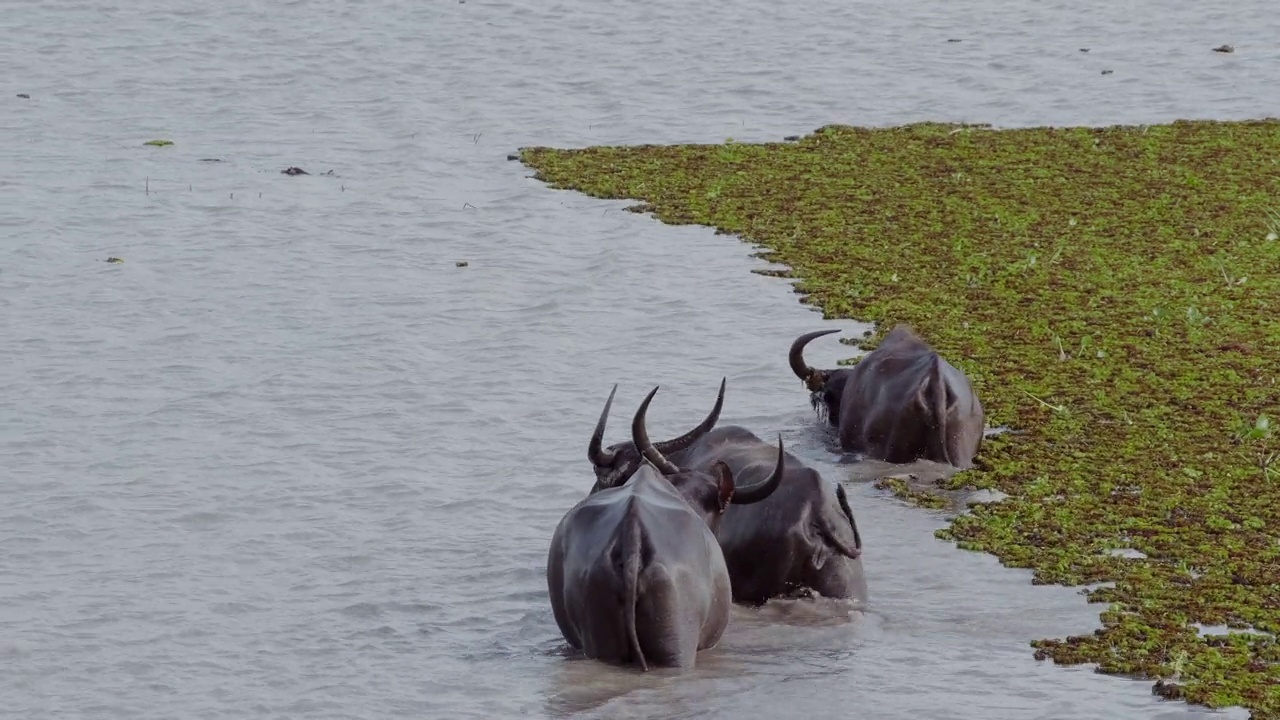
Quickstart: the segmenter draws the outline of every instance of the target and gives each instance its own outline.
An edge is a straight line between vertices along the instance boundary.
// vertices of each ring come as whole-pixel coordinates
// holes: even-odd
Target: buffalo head
[[[794,373],[805,385],[810,392],[810,401],[815,410],[834,426],[838,426],[840,421],[840,408],[845,386],[852,371],[851,367],[827,370],[819,369],[808,366],[803,356],[804,347],[815,338],[839,332],[839,328],[810,332],[800,336],[792,343],[789,352],[789,364]]]
[[[719,527],[719,519],[729,504],[748,505],[763,501],[778,489],[784,476],[784,456],[780,434],[778,460],[770,477],[748,488],[736,488],[730,467],[723,461],[716,461],[708,471],[682,469],[670,460],[650,441],[645,428],[645,416],[650,403],[659,388],[655,387],[641,404],[632,422],[632,442],[644,458],[662,473],[698,513],[703,515],[713,532]],[[724,392],[721,385],[721,399]]]
[[[588,451],[588,458],[592,464],[596,477],[591,493],[623,483],[642,465],[644,459],[634,440],[617,443],[602,449],[603,436],[611,406],[617,387],[615,383],[591,436]],[[664,454],[673,454],[686,449],[713,429],[719,418],[723,405],[726,382],[723,378],[716,401],[708,416],[697,426],[683,435],[673,439],[654,443],[655,450]]]

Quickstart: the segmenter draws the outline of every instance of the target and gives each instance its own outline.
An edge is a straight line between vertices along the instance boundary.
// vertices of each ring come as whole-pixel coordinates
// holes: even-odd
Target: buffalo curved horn
[[[716,401],[708,416],[697,426],[686,434],[671,440],[655,443],[655,447],[664,454],[668,454],[684,450],[710,431],[717,424],[723,405],[727,378],[723,378]]]
[[[618,385],[615,384],[608,398],[591,437],[588,449],[588,459],[594,466],[611,466],[616,458],[616,453],[612,451],[602,451],[602,439],[610,410]]]
[[[837,328],[810,332],[799,336],[792,344],[789,351],[789,364],[796,376],[807,383],[813,374],[818,371],[806,364],[803,355],[803,350],[808,343],[819,337],[839,332],[841,330]]]
[[[736,504],[752,504],[766,499],[780,486],[783,478],[785,461],[783,444],[781,434],[778,435],[778,459],[772,475],[764,481],[748,488],[736,488],[730,502]]]
[[[680,468],[665,457],[650,441],[645,428],[645,417],[649,404],[660,387],[656,386],[646,397],[635,414],[632,425],[632,432],[633,442],[647,460],[653,464],[664,475],[670,475],[680,472]]]

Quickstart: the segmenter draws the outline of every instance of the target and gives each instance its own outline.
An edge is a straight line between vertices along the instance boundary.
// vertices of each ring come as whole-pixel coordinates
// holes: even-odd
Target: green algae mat
[[[1280,122],[1177,122],[1169,125],[995,130],[982,126],[924,124],[879,129],[827,126],[793,143],[522,149],[520,158],[546,183],[603,198],[629,198],[666,223],[707,225],[766,247],[797,281],[796,290],[830,317],[877,322],[877,333],[860,344],[868,349],[896,323],[909,323],[970,377],[988,413],[988,423],[1022,431],[989,438],[974,469],[953,476],[939,492],[967,487],[1000,489],[1010,497],[957,517],[938,535],[966,549],[993,553],[1007,566],[1033,569],[1035,584],[1092,585],[1088,600],[1106,604],[1101,630],[1083,636],[1032,641],[1036,657],[1065,664],[1094,663],[1100,672],[1155,680],[1154,693],[1208,706],[1243,705],[1257,718],[1280,716],[1280,550],[1280,383]],[[884,486],[920,503],[928,497],[892,484]],[[798,384],[796,405],[808,404]]]

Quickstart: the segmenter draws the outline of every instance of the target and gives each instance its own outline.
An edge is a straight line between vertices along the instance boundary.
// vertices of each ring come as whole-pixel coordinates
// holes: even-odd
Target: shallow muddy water
[[[757,276],[750,246],[700,227],[667,227],[610,203],[547,189],[505,156],[520,146],[778,139],[834,122],[880,125],[922,120],[989,122],[997,125],[1153,122],[1185,117],[1245,118],[1278,114],[1280,16],[1260,0],[1217,11],[1195,3],[891,2],[878,3],[488,2],[12,2],[0,17],[0,401],[0,712],[23,718],[754,717],[1177,718],[1210,713],[1154,699],[1147,684],[1034,661],[1029,640],[1092,630],[1099,611],[1071,588],[1030,586],[1029,574],[932,538],[945,516],[903,506],[826,451],[803,390],[785,366],[787,343],[824,322],[779,279]],[[736,610],[723,642],[689,675],[623,672],[567,654],[550,612],[543,573],[551,529],[591,483],[585,443],[612,383],[621,383],[608,440],[622,438],[629,415],[652,384],[663,385],[650,414],[654,435],[675,434],[706,413],[722,375],[729,378],[724,420],[773,434],[847,486],[864,540],[871,604],[861,613],[803,601]],[[810,346],[814,365],[849,354],[831,338]]]

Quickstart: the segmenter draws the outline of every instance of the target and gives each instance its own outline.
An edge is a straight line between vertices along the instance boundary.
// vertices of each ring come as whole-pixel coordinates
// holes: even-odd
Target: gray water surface
[[[8,0],[0,19],[0,489],[0,714],[23,718],[817,717],[1014,719],[1183,718],[1209,713],[1153,698],[1148,684],[1034,661],[1029,640],[1092,631],[1099,611],[1071,588],[1030,586],[1029,574],[932,538],[945,516],[903,506],[832,456],[784,356],[793,337],[826,324],[782,280],[754,275],[750,246],[702,227],[668,227],[610,203],[547,189],[505,156],[520,146],[778,139],[834,122],[880,125],[926,120],[1029,124],[1155,122],[1184,117],[1246,118],[1280,114],[1280,16],[1263,0],[1241,1],[1221,10],[1189,2],[761,2],[374,2],[230,0],[222,3]],[[543,571],[552,528],[590,486],[586,439],[612,383],[621,383],[608,441],[618,440],[643,393],[661,383],[650,417],[654,436],[678,433],[706,414],[721,376],[729,378],[724,421],[775,433],[830,477],[846,482],[864,539],[871,603],[864,613],[803,601],[736,610],[723,642],[686,675],[619,671],[569,654],[551,617]],[[814,365],[850,354],[831,338],[810,346]]]

